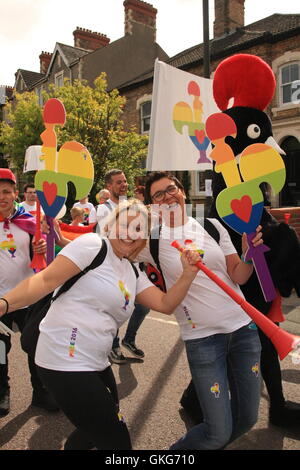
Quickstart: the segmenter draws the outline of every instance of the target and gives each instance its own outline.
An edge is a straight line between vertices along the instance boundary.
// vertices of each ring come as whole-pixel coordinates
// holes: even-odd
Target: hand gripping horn
[[[205,265],[200,260],[195,265],[203,272],[224,291],[239,305],[272,342],[276,349],[281,360],[285,358],[291,351],[300,348],[300,337],[291,334],[281,329],[269,319],[237,293],[222,280]],[[173,241],[171,245],[181,252],[185,250],[177,241]]]

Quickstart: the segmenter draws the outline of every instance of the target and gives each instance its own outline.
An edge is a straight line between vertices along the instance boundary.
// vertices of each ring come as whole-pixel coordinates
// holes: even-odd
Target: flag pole
[[[202,0],[203,4],[203,43],[204,47],[203,62],[203,74],[204,78],[210,78],[210,54],[209,33],[209,0]]]
[[[209,0],[202,0],[203,14],[203,77],[210,79],[210,55],[209,32]],[[204,213],[205,217],[208,216],[212,201],[212,197],[207,195],[205,196]],[[205,180],[212,180],[212,170],[204,170],[204,176]]]

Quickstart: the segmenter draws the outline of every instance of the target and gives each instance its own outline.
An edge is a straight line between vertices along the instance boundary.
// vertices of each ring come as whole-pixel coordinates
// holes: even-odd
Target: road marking
[[[293,351],[288,354],[288,356],[290,356],[292,360],[292,363],[296,365],[299,364],[300,364],[300,353],[298,349],[297,351]]]
[[[149,316],[147,316],[144,318],[160,322],[174,325],[178,326],[178,323],[174,321],[170,320],[166,320],[162,319]]]

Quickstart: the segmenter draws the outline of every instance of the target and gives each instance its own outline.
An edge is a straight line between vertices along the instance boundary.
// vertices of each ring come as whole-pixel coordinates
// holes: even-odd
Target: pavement
[[[191,424],[179,404],[180,397],[190,380],[190,375],[183,343],[179,335],[179,329],[174,317],[150,311],[139,330],[136,344],[146,352],[144,360],[135,359],[123,348],[123,353],[129,358],[125,365],[112,365],[118,387],[122,413],[125,417],[135,450],[166,450],[190,428]],[[11,411],[6,417],[0,418],[0,450],[61,450],[66,439],[74,428],[62,412],[49,414],[38,408],[30,406],[32,393],[26,358],[19,345],[19,332],[12,337],[12,349],[10,353]],[[300,450],[300,428],[288,430],[270,425],[268,418],[269,401],[267,391],[263,385],[258,421],[250,431],[229,445],[226,450],[243,451],[254,450],[259,451]],[[282,380],[285,398],[300,404],[300,358],[292,352],[281,361]],[[293,293],[289,299],[283,299],[282,306],[286,319],[280,326],[287,331],[300,337],[300,299]],[[127,325],[122,325],[119,337],[123,337]],[[1,460],[10,455],[1,453]],[[32,455],[29,451],[23,456]]]
[[[292,294],[289,298],[282,298],[282,310],[285,317],[285,321],[281,323],[281,327],[287,331],[293,334],[300,336],[300,298],[296,294],[294,290]]]

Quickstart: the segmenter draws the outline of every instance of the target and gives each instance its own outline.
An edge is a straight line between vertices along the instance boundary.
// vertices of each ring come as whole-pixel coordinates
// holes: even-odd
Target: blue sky
[[[123,36],[124,32],[124,13],[123,0],[8,0],[0,0],[0,55],[1,59],[0,78],[0,85],[14,85],[14,74],[18,68],[39,72],[39,56],[42,51],[53,52],[56,42],[73,45],[73,32],[78,26],[105,34],[113,41]],[[158,10],[157,19],[157,41],[164,50],[171,56],[201,42],[203,38],[202,33],[202,0],[147,0]],[[245,25],[275,13],[300,13],[299,0],[245,0]],[[212,37],[212,26],[214,18],[214,1],[210,0],[209,5],[211,27],[210,31]]]

